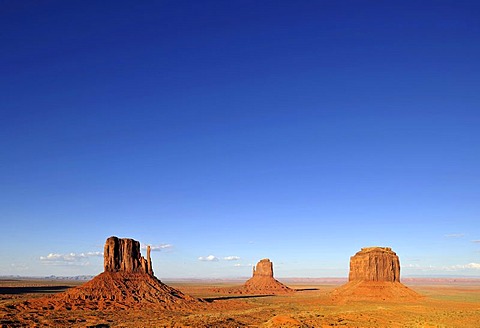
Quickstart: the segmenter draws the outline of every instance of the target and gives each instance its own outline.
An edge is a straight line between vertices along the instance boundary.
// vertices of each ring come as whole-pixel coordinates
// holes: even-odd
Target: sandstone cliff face
[[[142,273],[146,273],[153,276],[153,271],[150,256],[150,247],[147,248],[147,259],[141,256],[140,247],[140,242],[127,238],[119,238],[112,236],[107,239],[104,248],[104,272],[121,272]]]
[[[388,247],[369,247],[362,249],[350,258],[350,265],[349,282],[333,291],[332,296],[334,300],[338,302],[363,301],[367,300],[370,301],[416,301],[422,297],[414,291],[400,283],[400,265],[398,256]]]
[[[363,248],[353,256],[350,259],[350,264],[349,281],[375,281],[400,282],[400,264],[398,256],[388,247],[370,247],[368,248]]]
[[[273,263],[268,259],[262,259],[257,263],[256,267],[253,268],[253,277],[258,276],[262,276],[273,277]]]

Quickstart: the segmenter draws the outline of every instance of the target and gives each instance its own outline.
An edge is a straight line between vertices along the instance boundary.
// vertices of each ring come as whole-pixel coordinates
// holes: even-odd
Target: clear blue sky
[[[0,4],[0,221],[0,275],[66,275],[101,273],[103,244],[108,236],[130,237],[160,248],[153,253],[154,271],[161,277],[248,277],[253,263],[266,256],[273,260],[278,277],[312,277],[347,276],[349,257],[364,246],[391,246],[400,256],[403,275],[480,275],[480,3],[476,1],[28,1],[2,0]]]

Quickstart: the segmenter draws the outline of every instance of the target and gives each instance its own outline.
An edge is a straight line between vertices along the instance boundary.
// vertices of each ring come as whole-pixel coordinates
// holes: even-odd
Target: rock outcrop
[[[261,259],[253,269],[252,278],[246,281],[244,285],[239,287],[220,289],[214,290],[217,292],[232,294],[266,295],[285,294],[294,292],[295,290],[291,289],[274,278],[273,271],[273,263],[268,259]]]
[[[104,272],[128,272],[135,273],[133,272],[146,273],[153,276],[153,271],[150,256],[150,246],[147,246],[147,259],[141,256],[140,243],[132,239],[126,238],[119,238],[112,236],[107,239],[104,248]]]
[[[253,269],[253,276],[244,284],[243,288],[245,292],[253,294],[279,294],[290,293],[294,291],[274,278],[273,269],[273,263],[268,259],[261,259]]]
[[[96,276],[85,284],[48,297],[35,299],[27,302],[18,308],[35,309],[67,310],[78,309],[101,310],[118,308],[123,309],[135,308],[140,309],[147,308],[176,310],[197,308],[202,305],[202,301],[184,294],[180,291],[165,284],[155,277],[153,273],[149,247],[147,247],[147,259],[141,256],[140,243],[132,239],[111,237],[106,240],[104,251],[104,272]]]
[[[369,247],[367,248],[363,248],[353,256],[350,259],[350,264],[349,281],[381,281],[400,282],[400,264],[398,256],[388,247]]]
[[[349,282],[334,291],[332,295],[334,299],[341,302],[370,300],[379,301],[409,301],[416,300],[421,297],[417,293],[400,283],[400,262],[397,254],[388,247],[370,247],[362,249],[350,258],[350,263]]]
[[[256,268],[254,265],[253,269],[253,273],[252,276],[254,277],[258,277],[265,276],[273,278],[274,274],[273,273],[273,263],[268,259],[262,259],[257,263]]]

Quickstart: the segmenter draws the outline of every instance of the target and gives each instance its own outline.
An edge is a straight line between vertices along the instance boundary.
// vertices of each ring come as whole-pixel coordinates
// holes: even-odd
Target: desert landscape
[[[340,279],[290,279],[282,283],[273,277],[273,263],[268,259],[263,259],[254,267],[252,277],[242,285],[237,281],[172,281],[166,284],[157,279],[154,275],[148,249],[146,259],[140,254],[140,244],[134,239],[111,237],[105,242],[104,257],[104,272],[87,282],[10,279],[0,280],[0,322],[3,327],[330,327],[334,326],[351,327],[477,327],[480,316],[480,279],[408,279],[409,288],[400,282],[400,262],[398,256],[388,247],[366,247],[350,258],[350,274],[347,282]]]
[[[116,327],[306,327],[343,327],[480,328],[480,1],[430,0],[417,1],[169,0],[152,1],[0,0],[0,328],[35,327],[111,328]]]

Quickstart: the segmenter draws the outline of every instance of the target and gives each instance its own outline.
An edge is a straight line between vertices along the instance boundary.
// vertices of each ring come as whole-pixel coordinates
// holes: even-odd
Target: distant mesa
[[[202,302],[179,291],[163,283],[154,276],[152,266],[149,247],[147,247],[147,259],[141,256],[139,241],[127,238],[118,238],[113,236],[107,239],[104,248],[104,272],[98,275],[83,285],[70,289],[65,292],[42,298],[31,300],[22,305],[27,308],[36,308],[54,310],[65,309],[69,310],[76,309],[90,309],[97,310],[117,308],[126,309],[148,307],[158,309],[186,309],[197,308]]]
[[[288,287],[274,278],[273,269],[273,263],[268,259],[262,259],[257,263],[256,267],[253,267],[253,271],[252,278],[246,281],[244,285],[236,288],[218,289],[215,291],[220,292],[226,292],[230,294],[240,294],[263,295],[288,294],[296,291]]]
[[[368,247],[362,249],[350,258],[349,282],[334,291],[333,294],[334,299],[341,301],[372,300],[415,300],[421,296],[409,288],[400,283],[400,263],[399,258],[395,252],[389,247]]]

